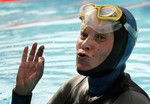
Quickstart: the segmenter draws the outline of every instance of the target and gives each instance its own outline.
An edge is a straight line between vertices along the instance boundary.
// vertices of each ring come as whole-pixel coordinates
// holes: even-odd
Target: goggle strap
[[[137,38],[137,31],[134,30],[131,26],[131,25],[126,22],[124,25],[125,29],[129,32],[136,42]]]

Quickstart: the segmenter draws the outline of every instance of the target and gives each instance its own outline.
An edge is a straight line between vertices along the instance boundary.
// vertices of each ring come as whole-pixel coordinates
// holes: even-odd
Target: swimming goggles
[[[117,30],[121,28],[122,26],[122,24],[118,21],[121,17],[123,15],[122,11],[119,7],[112,5],[97,5],[90,3],[89,4],[83,5],[80,9],[79,16],[82,21],[82,25],[81,29],[82,31],[88,26],[90,27],[99,33],[109,33]],[[137,35],[136,36],[136,31],[126,22],[123,26],[125,27],[128,32],[134,36],[135,39]]]

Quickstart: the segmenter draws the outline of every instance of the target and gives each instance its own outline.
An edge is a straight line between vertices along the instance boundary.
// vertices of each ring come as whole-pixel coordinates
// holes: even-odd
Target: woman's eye
[[[103,41],[107,38],[103,35],[97,35],[96,39],[99,41]]]
[[[99,39],[105,39],[105,37],[103,36],[99,36]]]
[[[86,39],[88,35],[83,33],[81,33],[80,38],[82,39]]]

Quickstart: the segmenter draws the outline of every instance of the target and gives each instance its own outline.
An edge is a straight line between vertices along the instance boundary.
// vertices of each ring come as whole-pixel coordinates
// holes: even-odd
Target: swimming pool
[[[116,0],[102,0],[104,1],[96,0],[75,0],[77,1],[65,0],[58,1],[54,0],[46,0],[43,2],[29,2],[7,3],[0,3],[0,87],[1,85],[0,94],[0,104],[9,104],[11,97],[11,92],[14,87],[17,70],[19,65],[22,53],[23,47],[28,45],[31,46],[33,42],[38,41],[39,45],[44,44],[45,46],[45,51],[44,56],[46,61],[45,64],[45,69],[43,77],[38,84],[34,90],[33,95],[32,104],[45,104],[52,96],[62,84],[76,73],[75,66],[75,43],[77,38],[79,34],[80,25],[80,21],[77,16],[79,8],[82,4],[89,2],[100,3],[110,3],[122,6],[128,7],[137,19],[139,28],[140,28],[138,40],[132,55],[131,56],[128,61],[126,71],[130,73],[134,81],[137,83],[150,95],[150,53],[150,34],[149,36],[150,28],[150,21],[149,19],[150,15],[148,11],[150,8],[150,4],[149,0],[134,0],[130,1],[126,0],[119,2]]]

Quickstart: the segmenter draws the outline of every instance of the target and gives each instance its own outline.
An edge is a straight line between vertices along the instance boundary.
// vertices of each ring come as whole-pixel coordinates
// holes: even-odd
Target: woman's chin
[[[92,68],[90,68],[86,66],[77,66],[77,69],[81,71],[88,71]]]

